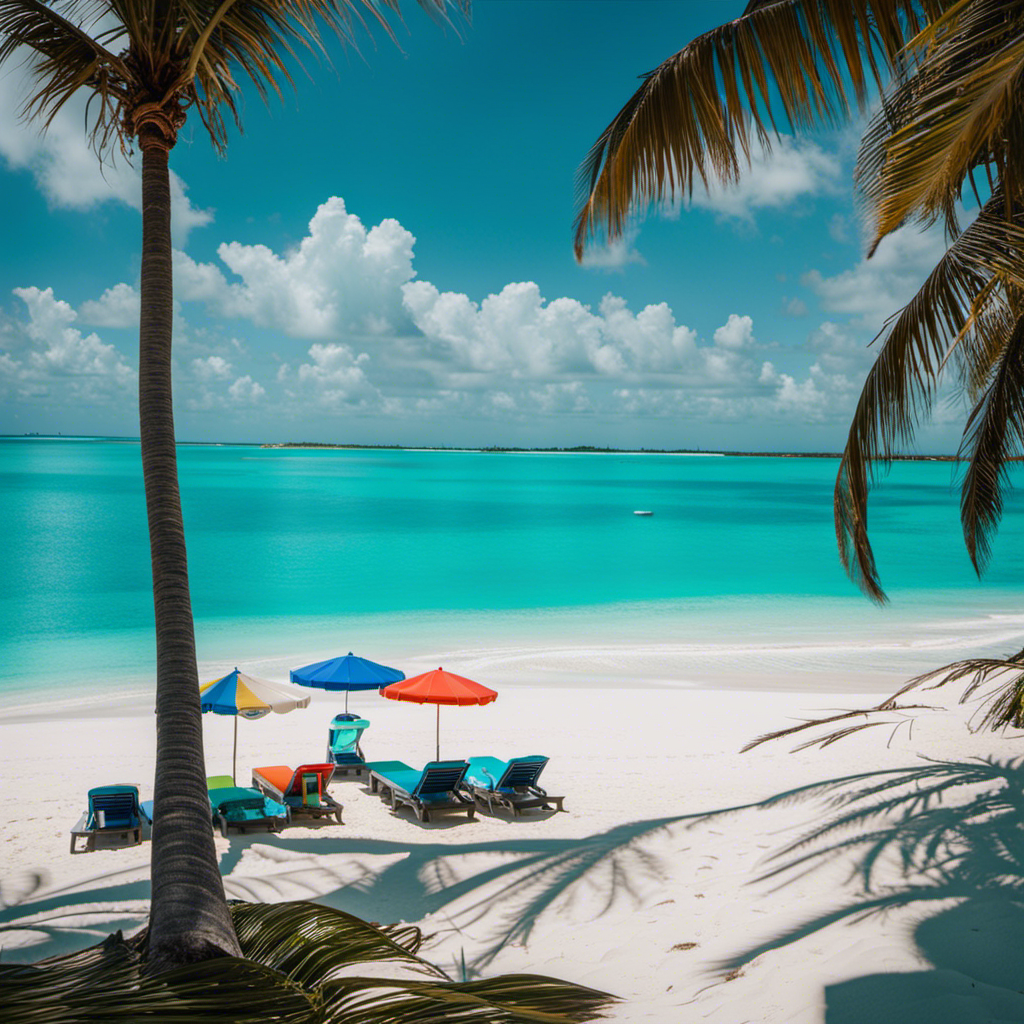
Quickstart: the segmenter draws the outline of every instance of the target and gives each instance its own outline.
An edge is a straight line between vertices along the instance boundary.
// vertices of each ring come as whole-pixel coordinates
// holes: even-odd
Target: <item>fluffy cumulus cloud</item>
[[[847,415],[870,359],[856,326],[823,322],[799,350],[761,341],[751,315],[730,312],[706,337],[682,321],[665,301],[633,309],[625,299],[610,292],[594,307],[567,296],[548,299],[533,281],[514,282],[480,300],[415,279],[412,234],[393,219],[368,228],[336,196],[318,207],[305,237],[290,251],[278,253],[263,245],[221,244],[218,262],[200,262],[176,250],[175,398],[192,414],[225,413],[265,429],[315,412],[319,417],[375,416],[389,419],[474,418],[529,424],[534,417],[674,417],[737,422],[756,416],[803,422],[833,421]],[[28,400],[60,379],[75,380],[80,391],[129,387],[135,375],[111,344],[78,328],[76,322],[116,331],[138,323],[139,295],[133,286],[121,282],[75,310],[38,287],[17,290],[29,319],[0,319],[0,378],[7,392]],[[859,288],[849,277],[812,275],[806,281],[839,312],[852,308]],[[308,339],[301,355],[278,356],[279,342],[266,343],[267,332]],[[908,237],[894,255],[879,250],[889,268],[918,243]]]
[[[85,334],[73,325],[78,316],[69,304],[55,298],[52,289],[14,288],[14,294],[21,300],[28,315],[28,320],[6,319],[0,339],[0,377],[5,395],[23,398],[37,396],[67,399],[91,404],[132,395],[136,374],[113,345],[106,343],[95,333]]]
[[[131,285],[120,283],[110,288],[106,289],[98,300],[89,300],[83,303],[77,312],[81,320],[93,326],[126,328],[137,327],[139,322],[139,294]]]
[[[778,209],[821,194],[835,192],[839,186],[842,172],[841,160],[811,141],[795,141],[790,137],[784,136],[772,143],[771,153],[752,153],[751,167],[744,169],[738,182],[731,185],[713,184],[708,191],[696,188],[686,205],[707,209],[723,217],[750,222],[758,209]]]
[[[294,250],[279,255],[266,246],[232,242],[219,245],[218,256],[232,276],[231,280],[216,264],[198,263],[180,251],[175,254],[176,296],[183,301],[201,301],[218,316],[245,319],[259,326],[274,328],[296,337],[331,339],[346,334],[377,336],[393,333],[409,326],[401,304],[400,287],[413,278],[412,255],[415,238],[396,221],[388,218],[368,230],[357,216],[347,212],[343,199],[334,196],[319,207],[309,224],[309,233]]]
[[[368,411],[381,408],[384,402],[381,393],[368,379],[366,373],[369,356],[365,353],[356,354],[346,345],[334,343],[330,344],[314,344],[309,350],[310,361],[301,363],[293,374],[284,366],[278,377],[286,384],[287,393],[294,398],[302,398],[321,408],[338,412]]]

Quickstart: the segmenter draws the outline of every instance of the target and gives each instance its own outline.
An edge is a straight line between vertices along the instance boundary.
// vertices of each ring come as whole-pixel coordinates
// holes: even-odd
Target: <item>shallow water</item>
[[[201,676],[239,665],[281,678],[296,664],[350,650],[416,672],[440,659],[498,683],[627,685],[633,680],[670,685],[805,686],[838,676],[854,689],[884,688],[904,675],[971,653],[1005,653],[1018,647],[1024,611],[1019,582],[1024,576],[1024,518],[1012,493],[986,581],[977,582],[963,548],[950,462],[898,463],[872,496],[871,533],[891,605],[876,609],[847,581],[836,558],[830,499],[837,462],[831,459],[264,449],[252,446],[181,446],[179,460]],[[0,442],[0,534],[6,539],[5,571],[0,576],[0,702],[9,705],[54,695],[89,701],[93,692],[147,690],[152,672],[152,606],[139,447],[130,442],[13,439]]]

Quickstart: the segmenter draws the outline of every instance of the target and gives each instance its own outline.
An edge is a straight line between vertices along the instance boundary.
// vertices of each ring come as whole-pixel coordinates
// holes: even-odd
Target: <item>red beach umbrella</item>
[[[467,678],[439,669],[387,685],[378,692],[387,699],[420,703],[432,703],[437,705],[436,760],[440,760],[439,751],[439,718],[441,705],[481,705],[496,701],[497,692]]]

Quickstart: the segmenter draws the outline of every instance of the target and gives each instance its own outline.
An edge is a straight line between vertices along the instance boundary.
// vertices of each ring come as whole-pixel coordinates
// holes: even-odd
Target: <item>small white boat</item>
[[[632,513],[637,516],[652,516],[654,511],[647,510],[636,510]]]

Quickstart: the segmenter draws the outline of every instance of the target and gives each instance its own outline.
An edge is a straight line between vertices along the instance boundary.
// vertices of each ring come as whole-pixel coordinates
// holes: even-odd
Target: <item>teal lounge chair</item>
[[[363,732],[370,724],[368,720],[349,713],[340,713],[334,717],[329,726],[329,730],[326,760],[334,764],[335,768],[334,778],[343,777],[361,778],[365,773],[365,758],[360,745],[360,739]]]
[[[484,804],[490,813],[494,812],[495,805],[508,810],[517,816],[524,810],[534,808],[562,811],[564,797],[552,796],[537,785],[537,781],[549,759],[543,756],[532,755],[503,761],[493,757],[482,756],[469,758],[469,766],[463,781],[463,787],[483,809]]]
[[[474,801],[458,790],[468,767],[465,761],[431,761],[420,772],[399,761],[381,762],[367,762],[366,767],[369,772],[372,792],[378,792],[395,811],[405,804],[414,810],[420,821],[428,822],[432,813],[444,811],[466,812],[469,818],[473,818],[475,810]]]
[[[341,825],[343,806],[332,798],[326,790],[334,772],[334,765],[327,763],[301,765],[295,769],[283,765],[259,767],[252,770],[252,781],[253,787],[288,807],[292,818],[299,816],[316,818],[333,816]]]
[[[141,845],[143,824],[149,824],[150,820],[140,804],[138,786],[129,784],[120,784],[92,788],[88,793],[88,808],[71,831],[70,853],[74,854],[87,852],[96,849],[97,840],[116,839],[122,840],[117,845]],[[80,839],[86,840],[79,849]]]
[[[254,788],[236,787],[230,776],[209,777],[207,781],[213,821],[218,826],[223,837],[228,838],[230,827],[245,833],[250,829],[278,831],[291,820],[288,807]]]

